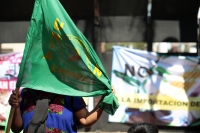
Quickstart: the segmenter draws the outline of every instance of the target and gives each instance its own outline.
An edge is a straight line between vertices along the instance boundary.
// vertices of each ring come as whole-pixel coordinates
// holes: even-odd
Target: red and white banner
[[[0,126],[5,126],[6,121],[7,113],[10,107],[8,103],[8,99],[12,91],[13,90],[14,90],[16,85],[17,79],[18,74],[22,57],[22,53],[9,53],[7,54],[0,54]]]

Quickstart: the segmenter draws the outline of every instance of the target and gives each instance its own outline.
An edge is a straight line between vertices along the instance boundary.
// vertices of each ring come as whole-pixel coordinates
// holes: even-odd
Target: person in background
[[[157,127],[157,126],[154,125],[149,123],[141,123],[137,124],[134,124],[128,129],[127,133],[158,133],[159,131]]]

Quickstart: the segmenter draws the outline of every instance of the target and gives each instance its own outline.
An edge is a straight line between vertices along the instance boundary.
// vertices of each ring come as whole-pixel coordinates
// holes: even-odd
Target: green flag
[[[75,25],[61,4],[58,0],[36,0],[35,3],[30,25],[26,40],[25,48],[22,60],[20,67],[20,71],[18,76],[18,80],[16,86],[17,88],[22,87],[32,88],[38,90],[42,90],[48,92],[73,96],[84,96],[82,97],[98,96],[103,94],[107,94],[103,101],[99,106],[103,108],[106,112],[112,115],[114,114],[119,105],[115,97],[112,93],[111,84],[110,80],[100,60],[88,41]]]

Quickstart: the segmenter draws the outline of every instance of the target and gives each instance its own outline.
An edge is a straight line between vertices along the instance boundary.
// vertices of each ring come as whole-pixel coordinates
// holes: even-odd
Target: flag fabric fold
[[[94,50],[88,41],[75,25],[61,4],[58,0],[36,0],[35,3],[26,40],[26,43],[21,64],[20,65],[20,69],[16,86],[18,88],[23,87],[32,88],[38,90],[43,90],[43,91],[72,96],[93,97],[93,96],[106,95],[103,101],[99,106],[103,108],[109,114],[113,115],[119,106],[116,97],[112,93],[112,89],[110,80],[106,72],[104,67],[101,62]]]

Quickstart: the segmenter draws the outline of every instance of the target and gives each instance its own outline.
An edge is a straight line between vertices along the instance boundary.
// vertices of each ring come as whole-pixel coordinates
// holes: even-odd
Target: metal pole
[[[147,15],[147,51],[152,51],[152,25],[151,14],[152,4],[152,0],[148,0],[147,10],[148,8]]]

